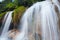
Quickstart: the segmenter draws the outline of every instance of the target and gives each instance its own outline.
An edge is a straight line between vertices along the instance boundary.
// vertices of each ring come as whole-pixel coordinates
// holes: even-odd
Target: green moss
[[[19,7],[18,8],[14,10],[13,17],[13,23],[16,25],[19,21],[24,12],[25,12],[26,8],[27,7],[21,6]]]

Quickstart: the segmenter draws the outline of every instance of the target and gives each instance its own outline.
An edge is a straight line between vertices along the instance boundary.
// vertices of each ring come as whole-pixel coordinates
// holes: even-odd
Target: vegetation
[[[13,0],[15,1],[9,0],[5,0],[1,2],[0,3],[0,13],[13,10],[20,6],[30,7],[30,6],[38,1],[43,1],[41,0]]]
[[[8,12],[10,9],[10,11],[15,9],[17,6],[12,3],[8,3],[10,4],[7,4],[5,8],[7,9]]]
[[[2,17],[7,13],[5,12],[0,14],[0,19],[4,18]]]
[[[13,22],[15,26],[19,23],[21,17],[25,11],[26,9],[26,7],[22,6],[18,7],[16,10],[15,8],[12,18],[13,16]]]
[[[28,7],[29,7],[33,4],[39,1],[43,1],[41,0],[13,0],[15,1],[9,0],[5,0],[1,2],[0,3],[0,20],[3,18],[7,11],[14,11],[12,16],[13,20],[12,21],[15,27],[16,25],[17,27],[17,23],[18,24],[20,19],[24,12],[27,8]]]

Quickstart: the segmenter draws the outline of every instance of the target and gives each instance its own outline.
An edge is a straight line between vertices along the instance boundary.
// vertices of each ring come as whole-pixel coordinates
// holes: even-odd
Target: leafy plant
[[[0,14],[0,19],[2,19],[6,13],[6,12]]]

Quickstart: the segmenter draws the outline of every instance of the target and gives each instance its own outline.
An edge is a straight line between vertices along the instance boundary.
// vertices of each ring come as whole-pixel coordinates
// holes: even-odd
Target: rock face
[[[17,29],[12,29],[14,30],[11,30],[7,33],[10,33],[8,35],[9,39],[14,40],[15,40],[16,36],[20,33]]]
[[[0,19],[0,34],[1,36],[2,29],[1,25],[2,26],[3,19],[4,18]]]
[[[0,19],[0,28],[2,24],[2,19]]]

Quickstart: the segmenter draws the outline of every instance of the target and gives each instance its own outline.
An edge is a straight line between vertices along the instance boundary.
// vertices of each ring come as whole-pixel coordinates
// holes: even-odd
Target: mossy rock
[[[26,9],[26,7],[22,6],[18,7],[18,8],[14,10],[13,17],[13,22],[15,26],[19,23],[20,20]]]

